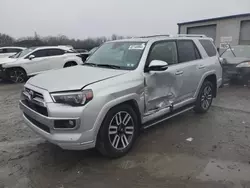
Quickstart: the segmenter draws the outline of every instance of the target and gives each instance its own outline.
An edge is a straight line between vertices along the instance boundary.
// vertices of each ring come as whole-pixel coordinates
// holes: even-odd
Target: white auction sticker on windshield
[[[129,50],[143,50],[145,47],[145,43],[137,45],[131,45],[129,46]]]

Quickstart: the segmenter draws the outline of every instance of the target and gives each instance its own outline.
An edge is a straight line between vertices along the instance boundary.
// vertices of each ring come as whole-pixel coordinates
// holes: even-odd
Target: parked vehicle
[[[85,62],[87,58],[95,52],[98,48],[99,47],[95,47],[89,51],[84,52],[80,52],[80,54],[78,56],[83,60],[81,61]]]
[[[77,52],[66,46],[50,46],[48,47],[34,47],[28,48],[11,57],[5,58],[0,59],[0,72],[3,78],[8,79],[14,82],[24,82],[28,77],[50,70],[63,68],[82,64],[81,58],[77,57]]]
[[[172,117],[192,109],[198,113],[206,113],[210,107],[213,99],[217,94],[217,88],[222,84],[222,70],[217,52],[210,38],[197,35],[183,36],[160,36],[111,41],[104,44],[81,66],[49,72],[35,76],[28,80],[24,87],[20,103],[24,119],[29,127],[46,139],[64,149],[77,150],[82,150],[96,147],[104,155],[110,157],[120,157],[126,154],[133,146],[140,130],[154,125]]]
[[[26,48],[20,47],[0,47],[0,58],[8,57],[13,55],[25,49]]]
[[[80,53],[84,53],[89,52],[85,49],[75,49],[76,51]]]
[[[250,45],[246,46],[238,45],[240,46],[235,46],[231,47],[231,46],[220,55],[223,59],[223,64],[222,62],[223,70],[223,78],[225,82],[229,81],[230,82],[235,82],[242,83],[247,85],[250,80]]]

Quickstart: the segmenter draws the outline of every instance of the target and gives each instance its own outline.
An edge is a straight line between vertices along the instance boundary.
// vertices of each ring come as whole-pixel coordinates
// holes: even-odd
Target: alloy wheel
[[[206,86],[203,91],[203,92],[201,96],[201,105],[204,110],[208,109],[212,101],[212,88],[210,86]]]
[[[10,72],[10,76],[9,74],[11,81],[12,81],[16,83],[23,83],[25,80],[25,73],[23,71],[19,70],[13,70]]]
[[[131,142],[134,135],[134,131],[135,125],[133,119],[129,113],[124,111],[120,111],[114,115],[110,122],[108,132],[109,136],[109,140],[111,144],[115,149],[120,150],[125,149]]]

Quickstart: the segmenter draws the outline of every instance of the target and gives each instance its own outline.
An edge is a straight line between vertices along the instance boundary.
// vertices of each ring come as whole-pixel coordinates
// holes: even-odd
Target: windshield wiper
[[[93,63],[84,63],[81,65],[85,66],[83,65],[92,66],[94,67],[99,66],[97,64]]]
[[[102,64],[88,63],[83,63],[85,64],[81,64],[83,65],[97,67],[105,67],[115,69],[119,69],[122,67],[115,65],[106,64]]]
[[[105,67],[115,69],[121,69],[121,67],[116,65],[104,64],[98,64],[95,66],[101,67]]]

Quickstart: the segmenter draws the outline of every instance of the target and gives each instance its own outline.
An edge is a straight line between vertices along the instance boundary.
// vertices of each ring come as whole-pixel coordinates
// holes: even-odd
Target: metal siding
[[[189,27],[187,29],[187,33],[190,34],[203,34],[209,37],[213,38],[214,42],[216,39],[216,25],[207,25],[205,26]]]
[[[244,20],[246,21],[242,21],[241,24],[240,33],[240,37],[239,44],[244,45],[250,45],[250,20]]]

